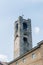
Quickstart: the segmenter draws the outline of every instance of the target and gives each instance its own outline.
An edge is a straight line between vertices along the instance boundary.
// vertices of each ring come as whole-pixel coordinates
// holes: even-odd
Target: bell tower
[[[24,54],[30,50],[31,48],[32,50],[32,37],[31,24],[31,19],[26,19],[28,20],[22,18],[24,17],[20,16],[19,16],[17,21],[15,21],[15,25],[14,23],[15,27],[14,31],[15,29],[14,41],[14,59],[22,55],[23,54]]]

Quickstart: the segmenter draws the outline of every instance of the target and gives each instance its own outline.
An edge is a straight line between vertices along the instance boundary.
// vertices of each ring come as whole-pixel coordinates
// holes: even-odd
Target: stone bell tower
[[[29,51],[31,48],[32,50],[32,37],[31,24],[31,19],[26,19],[28,20],[22,18],[24,17],[20,16],[19,16],[17,21],[15,21],[15,25],[14,23],[15,27],[14,31],[15,29],[14,41],[14,59]]]

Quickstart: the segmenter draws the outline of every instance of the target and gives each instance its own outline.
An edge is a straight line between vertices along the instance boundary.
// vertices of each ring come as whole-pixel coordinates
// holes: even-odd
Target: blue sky
[[[32,27],[32,42],[34,47],[39,41],[43,40],[43,0],[0,0],[0,61],[11,61],[13,59],[14,51],[14,21],[17,20],[18,16],[23,15],[25,16],[23,17],[27,19],[30,18],[31,19]]]

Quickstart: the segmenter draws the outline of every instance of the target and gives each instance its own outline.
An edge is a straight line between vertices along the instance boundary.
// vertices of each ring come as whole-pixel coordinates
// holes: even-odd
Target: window
[[[18,62],[16,62],[16,65],[18,65]]]
[[[32,55],[33,60],[36,56],[36,54],[34,52]]]
[[[27,38],[25,36],[23,39],[24,42],[27,42]]]
[[[26,29],[27,31],[27,23],[23,23],[23,29]]]
[[[25,64],[26,59],[24,58],[22,58],[22,60]]]

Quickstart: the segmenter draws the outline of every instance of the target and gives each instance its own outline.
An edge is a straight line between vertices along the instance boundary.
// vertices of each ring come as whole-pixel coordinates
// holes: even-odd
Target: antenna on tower
[[[24,17],[23,13],[22,16],[23,17]]]

